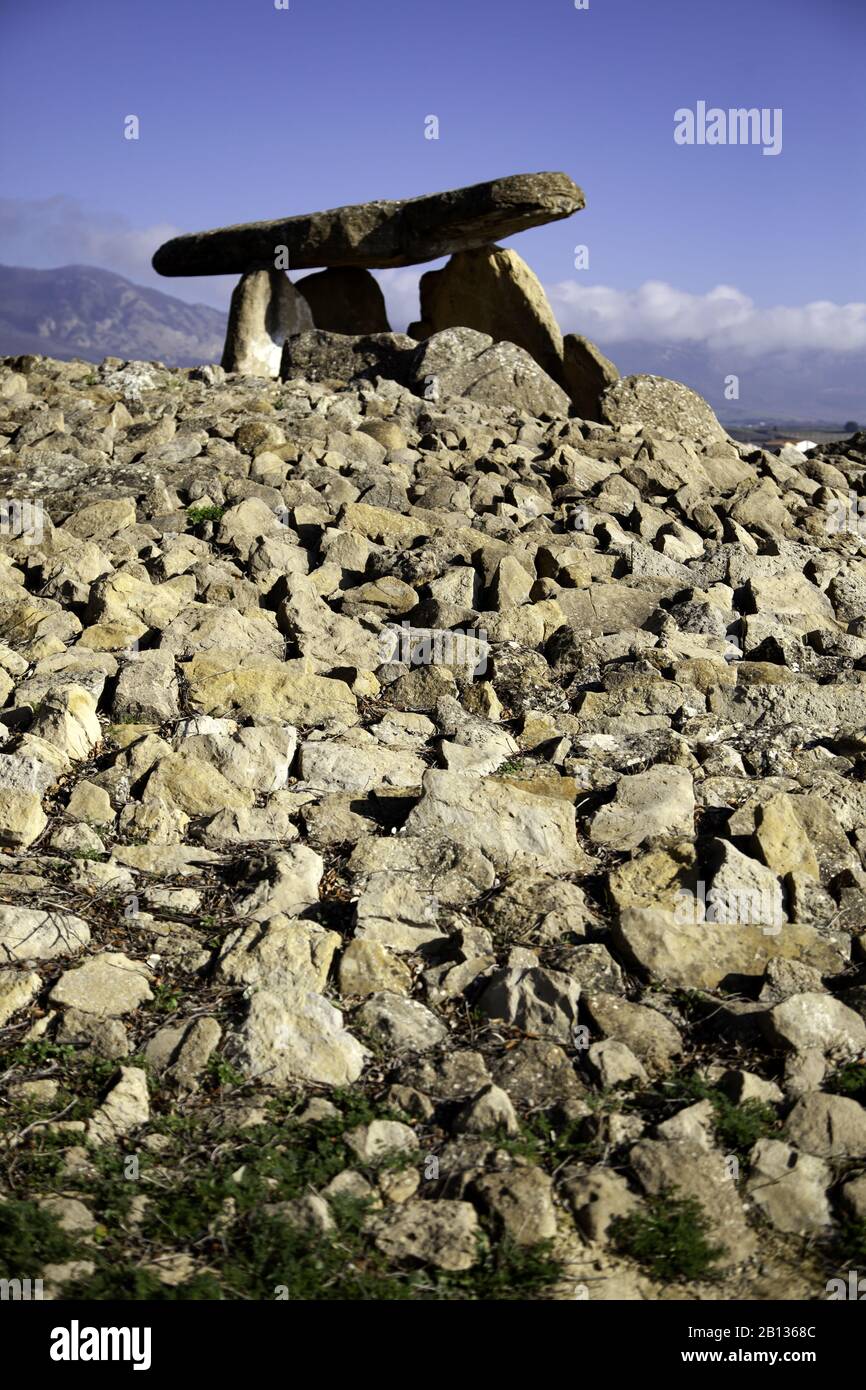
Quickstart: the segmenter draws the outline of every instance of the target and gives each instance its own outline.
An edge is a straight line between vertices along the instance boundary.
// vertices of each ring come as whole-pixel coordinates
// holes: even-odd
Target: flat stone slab
[[[584,194],[564,172],[543,172],[534,174],[514,175],[457,189],[400,201],[375,201],[272,221],[249,223],[179,236],[162,245],[153,256],[153,267],[164,276],[239,274],[261,267],[274,268],[278,247],[287,247],[289,270],[328,267],[384,268],[411,265],[480,246],[531,227],[568,217],[584,207]]]

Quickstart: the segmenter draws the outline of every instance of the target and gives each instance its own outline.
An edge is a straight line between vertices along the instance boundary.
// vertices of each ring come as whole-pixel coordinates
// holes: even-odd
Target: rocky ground
[[[47,1297],[825,1299],[828,1280],[866,1261],[866,569],[856,503],[866,489],[866,437],[779,455],[732,442],[699,398],[657,378],[618,382],[606,425],[570,418],[553,381],[515,370],[506,345],[460,355],[461,334],[432,338],[410,381],[228,378],[222,370],[8,358],[0,368],[0,844],[0,1276],[43,1278]]]

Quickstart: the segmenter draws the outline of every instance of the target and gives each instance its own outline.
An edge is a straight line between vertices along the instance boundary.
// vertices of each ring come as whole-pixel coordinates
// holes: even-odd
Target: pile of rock
[[[153,266],[165,275],[242,272],[233,296],[222,366],[229,372],[276,377],[293,375],[318,380],[376,373],[417,386],[418,372],[398,370],[410,348],[450,328],[466,328],[524,351],[505,353],[506,367],[523,375],[527,353],[565,396],[542,384],[533,413],[552,407],[560,413],[569,402],[581,419],[605,420],[601,396],[620,374],[590,341],[574,333],[563,337],[539,280],[516,252],[494,245],[494,238],[568,216],[585,206],[582,191],[563,173],[516,176],[402,202],[370,202],[275,222],[251,224],[177,237],[156,251]],[[446,267],[421,277],[421,319],[409,326],[408,337],[390,334],[382,291],[368,268],[422,263],[450,253]],[[295,268],[317,265],[328,267],[292,283],[280,265]],[[331,342],[330,334],[353,341]]]
[[[856,1083],[866,1050],[866,561],[857,529],[828,528],[828,515],[866,492],[866,436],[815,451],[771,453],[729,440],[706,404],[677,384],[644,377],[607,388],[604,424],[574,419],[562,388],[526,352],[468,328],[442,328],[419,344],[328,335],[325,380],[305,379],[310,329],[285,346],[283,382],[109,360],[100,366],[19,358],[0,367],[0,494],[29,501],[30,530],[16,534],[7,519],[0,565],[0,1023],[8,1040],[71,1048],[119,1067],[94,1109],[44,1123],[76,1147],[64,1169],[65,1196],[101,1222],[99,1177],[87,1154],[125,1140],[152,1156],[146,1201],[184,1180],[185,1163],[165,1157],[165,1114],[254,1135],[274,1094],[339,1112],[322,1088],[353,1088],[374,1119],[345,1121],[346,1169],[303,1195],[270,1178],[285,1219],[333,1230],[342,1194],[370,1203],[364,1237],[393,1268],[470,1269],[479,1259],[479,1221],[492,1241],[551,1241],[567,1272],[598,1296],[668,1296],[611,1238],[610,1221],[675,1188],[694,1197],[722,1251],[725,1297],[821,1297],[847,1219],[865,1220],[866,1109]],[[232,1197],[195,1242],[170,1246],[175,1280],[209,1266],[246,1216]],[[733,1155],[720,1112],[758,1098],[764,1131]],[[132,1222],[108,1232],[134,1268],[154,1253]],[[686,1072],[710,1090],[712,1101],[664,1084]],[[234,1154],[236,1139],[210,1129],[204,1152]],[[225,1073],[243,1081],[235,1108],[215,1086]],[[103,1258],[84,1242],[77,1272]],[[436,402],[418,392],[431,375],[440,383]],[[27,1085],[23,1062],[5,1080]]]

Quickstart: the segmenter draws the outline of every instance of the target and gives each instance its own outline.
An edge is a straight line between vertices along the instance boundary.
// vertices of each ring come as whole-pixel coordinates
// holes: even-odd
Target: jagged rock
[[[665,1141],[642,1140],[629,1151],[629,1164],[646,1195],[656,1195],[673,1189],[681,1196],[694,1198],[702,1208],[711,1229],[713,1243],[721,1246],[725,1259],[740,1262],[748,1258],[756,1248],[756,1238],[747,1223],[736,1185],[732,1180],[723,1155],[705,1150],[696,1142],[687,1140]]]
[[[577,1224],[582,1232],[590,1241],[600,1242],[606,1239],[611,1222],[617,1218],[628,1216],[640,1207],[640,1200],[629,1188],[625,1177],[607,1168],[597,1167],[586,1173],[566,1177],[561,1186],[561,1190],[573,1213]]]
[[[526,1032],[561,1042],[571,1042],[577,1015],[577,1008],[580,991],[578,983],[566,975],[538,967],[519,964],[495,973],[478,1001],[478,1008],[489,1018],[502,1020]]]
[[[112,1085],[103,1103],[96,1110],[87,1124],[87,1139],[92,1145],[112,1144],[147,1123],[150,1113],[147,1075],[141,1067],[121,1067],[117,1079]]]
[[[249,717],[272,717],[290,724],[305,727],[324,727],[335,722],[349,726],[357,722],[357,703],[351,690],[344,682],[315,674],[306,660],[280,662],[257,659],[244,660],[241,654],[211,652],[197,655],[181,665],[191,704],[203,713],[224,717],[237,713]]]
[[[447,1038],[449,1029],[430,1011],[419,1002],[385,991],[372,995],[359,1011],[358,1020],[370,1036],[387,1045],[396,1053],[424,1051],[436,1046]]]
[[[357,1081],[369,1053],[344,1027],[341,1013],[319,994],[307,989],[298,988],[282,991],[277,995],[265,989],[254,990],[249,1001],[247,1017],[235,1042],[235,1053],[242,1068],[249,1077],[279,1088],[302,1082],[341,1087]]]
[[[405,826],[406,833],[414,835],[433,834],[445,836],[468,848],[481,851],[496,863],[529,866],[554,871],[568,871],[577,865],[574,807],[555,797],[540,796],[515,788],[456,773],[431,770],[424,774],[421,800],[410,813]]]
[[[691,835],[694,829],[694,795],[691,774],[684,768],[657,765],[647,772],[621,778],[617,784],[614,802],[600,810],[594,818],[590,833],[595,842],[625,850],[633,850],[649,839],[664,836]]]
[[[585,995],[582,1001],[592,1028],[606,1038],[613,1037],[627,1045],[652,1074],[669,1071],[675,1058],[683,1053],[683,1040],[677,1028],[658,1010],[602,992]]]
[[[401,1122],[386,1120],[375,1120],[367,1124],[358,1126],[344,1135],[345,1142],[363,1163],[371,1163],[384,1157],[415,1152],[419,1146],[417,1136],[413,1130]]]
[[[832,1174],[828,1164],[808,1153],[799,1152],[780,1140],[765,1138],[758,1141],[750,1155],[751,1171],[747,1186],[748,1194],[764,1215],[777,1229],[803,1236],[819,1234],[833,1224],[827,1192],[832,1180]]]
[[[801,960],[828,973],[844,968],[842,953],[810,927],[788,924],[780,931],[769,931],[757,923],[731,921],[709,922],[702,912],[693,912],[697,902],[690,899],[691,916],[688,920],[682,913],[642,907],[628,907],[620,912],[612,928],[614,942],[629,963],[645,977],[673,988],[713,990],[726,983],[733,988],[749,979],[761,979],[769,962],[780,959]]]
[[[504,1173],[486,1175],[474,1181],[470,1189],[473,1196],[515,1244],[530,1246],[555,1237],[557,1228],[550,1176],[536,1167],[530,1166]]]
[[[0,1027],[4,1027],[15,1014],[32,1000],[41,988],[42,983],[41,978],[37,973],[10,969],[0,969]],[[5,950],[0,946],[0,958],[7,959]]]
[[[318,329],[303,332],[285,341],[279,371],[281,380],[336,381],[347,382],[364,380],[372,381],[379,377],[400,382],[408,380],[416,346],[415,340],[403,334],[389,332],[349,335]]]
[[[433,1201],[417,1199],[392,1207],[382,1214],[371,1217],[365,1225],[378,1250],[391,1259],[401,1262],[429,1264],[445,1270],[457,1271],[471,1268],[478,1259],[478,1219],[472,1203],[461,1201]]]
[[[827,994],[807,992],[790,996],[762,1015],[761,1021],[765,1034],[774,1045],[803,1053],[811,1049],[843,1059],[855,1057],[866,1048],[866,1023],[862,1017],[840,1001]]]
[[[278,915],[271,918],[264,927],[258,924],[237,928],[226,937],[218,963],[219,973],[232,983],[264,987],[277,994],[282,988],[302,987],[319,991],[324,990],[335,949],[339,943],[339,936],[311,922],[294,920]]]
[[[455,1119],[454,1128],[456,1132],[475,1133],[479,1134],[501,1132],[512,1135],[519,1133],[520,1128],[516,1113],[507,1092],[495,1085],[491,1084],[484,1087],[463,1106]]]
[[[823,1158],[862,1158],[866,1153],[866,1108],[847,1097],[814,1092],[799,1099],[787,1118],[785,1129],[787,1137],[803,1152]]]
[[[602,420],[611,425],[633,425],[644,428],[667,430],[686,438],[713,441],[726,439],[727,435],[709,405],[695,392],[678,382],[651,375],[637,375],[618,379],[606,388],[601,398]]]
[[[277,249],[285,246],[292,269],[351,266],[372,268],[408,265],[484,244],[531,227],[570,216],[584,206],[582,191],[564,173],[537,173],[509,177],[398,202],[376,201],[268,222],[253,223],[176,237],[159,248],[152,259],[155,270],[165,275],[246,273],[253,265],[273,264]]]
[[[0,844],[15,848],[27,848],[42,834],[48,823],[42,808],[40,797],[37,792],[0,787]]]
[[[409,994],[411,987],[411,974],[406,965],[384,947],[373,940],[357,939],[349,942],[340,960],[338,975],[338,984],[341,995],[365,996],[378,993]]]
[[[562,388],[520,347],[510,342],[494,342],[490,336],[467,328],[457,327],[436,333],[418,346],[409,364],[408,381],[415,391],[435,401],[458,396],[490,406],[522,410],[533,416],[568,414],[569,400]]]

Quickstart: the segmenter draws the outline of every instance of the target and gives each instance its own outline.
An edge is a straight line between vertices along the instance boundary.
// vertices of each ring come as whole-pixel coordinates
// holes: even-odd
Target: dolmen
[[[222,365],[227,371],[266,377],[329,376],[335,362],[364,365],[359,374],[412,377],[412,388],[429,392],[429,376],[409,367],[410,350],[445,330],[472,329],[498,347],[499,368],[533,384],[531,391],[548,405],[598,419],[600,396],[619,377],[616,368],[586,339],[574,334],[563,336],[540,282],[519,254],[496,244],[497,239],[573,215],[585,206],[582,190],[562,171],[516,175],[401,201],[374,201],[308,214],[181,235],[163,244],[152,258],[155,270],[166,276],[239,274],[240,278],[232,296]],[[421,264],[450,255],[444,268],[426,273],[420,283],[420,316],[405,335],[391,334],[382,290],[370,270]],[[315,269],[315,273],[290,282],[286,270]],[[472,340],[477,359],[481,340]]]

